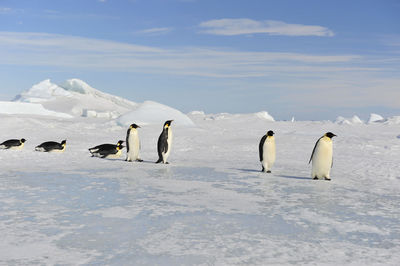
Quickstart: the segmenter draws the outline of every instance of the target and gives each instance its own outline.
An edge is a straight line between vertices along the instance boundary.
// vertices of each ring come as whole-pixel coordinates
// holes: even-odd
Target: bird
[[[125,147],[121,144],[125,141],[119,140],[117,144],[116,145],[112,144],[102,144],[89,149],[89,151],[92,155],[92,157],[109,158],[119,158],[122,153],[122,149]]]
[[[276,134],[271,130],[269,130],[266,135],[263,136],[260,141],[259,146],[259,153],[260,161],[262,164],[262,170],[260,171],[264,172],[271,173],[271,169],[275,161],[276,157],[276,151],[274,134]]]
[[[23,138],[21,139],[13,139],[7,140],[0,144],[0,149],[22,149],[24,147],[24,143],[27,141]]]
[[[35,147],[36,152],[37,151],[46,152],[64,152],[66,147],[66,140],[62,140],[61,143],[55,142],[56,141],[51,141],[45,142]]]
[[[168,164],[167,160],[169,156],[171,151],[172,139],[172,133],[171,124],[173,120],[169,120],[164,123],[163,130],[158,138],[157,147],[159,159],[155,163],[159,163],[163,162],[164,164]]]
[[[315,180],[322,179],[330,181],[331,180],[330,175],[330,171],[333,165],[333,145],[332,138],[337,136],[331,132],[326,132],[323,136],[319,138],[315,145],[310,158],[309,163],[312,161],[312,168],[311,177]]]
[[[144,161],[139,157],[140,146],[140,142],[137,128],[141,127],[135,124],[131,124],[128,130],[127,131],[126,140],[126,144],[127,152],[126,161],[133,162],[131,161],[136,161],[140,162]]]

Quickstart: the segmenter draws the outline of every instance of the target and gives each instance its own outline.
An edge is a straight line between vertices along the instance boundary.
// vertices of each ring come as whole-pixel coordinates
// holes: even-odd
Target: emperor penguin
[[[127,152],[126,161],[133,162],[131,161],[136,161],[140,162],[144,161],[139,158],[140,144],[140,142],[137,128],[141,127],[135,124],[131,124],[128,130],[127,129],[126,142]]]
[[[7,140],[0,144],[0,149],[13,149],[17,150],[22,149],[26,140],[23,138],[21,139],[13,139]]]
[[[96,157],[105,158],[115,159],[120,157],[122,153],[122,149],[125,147],[121,144],[124,142],[120,139],[116,145],[112,144],[102,144],[89,149],[89,150],[92,155],[92,157]]]
[[[35,147],[36,152],[37,151],[46,152],[64,152],[66,147],[66,140],[62,140],[61,143],[56,142],[52,141],[45,142]]]
[[[156,163],[160,163],[163,162],[164,164],[168,164],[167,160],[171,151],[172,139],[172,135],[171,124],[173,120],[169,120],[164,123],[164,125],[163,130],[158,139],[157,147],[158,151],[158,154],[159,158]]]
[[[275,161],[276,157],[276,150],[274,134],[275,134],[273,131],[269,130],[266,135],[263,136],[260,141],[259,146],[259,153],[260,161],[262,164],[262,172],[264,172],[271,173],[271,169]]]
[[[330,171],[333,164],[333,149],[332,138],[337,135],[330,132],[326,132],[321,138],[319,138],[314,147],[309,163],[312,161],[312,171],[311,176],[314,180],[323,179],[330,181]]]

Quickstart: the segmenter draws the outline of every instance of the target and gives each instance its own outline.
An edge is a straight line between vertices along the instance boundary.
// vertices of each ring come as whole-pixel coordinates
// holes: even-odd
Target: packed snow
[[[64,113],[54,112],[55,111],[46,110],[41,104],[33,103],[14,102],[0,101],[0,114],[7,114],[11,115],[18,114],[35,115],[50,116],[65,118],[72,118],[72,116]]]
[[[86,265],[311,265],[398,265],[400,258],[400,125],[398,117],[386,118],[384,122],[343,124],[326,121],[275,121],[264,114],[206,114],[202,112],[193,112],[187,115],[193,125],[172,123],[174,138],[169,165],[153,163],[158,159],[156,145],[163,121],[148,121],[145,110],[142,115],[146,118],[139,130],[142,163],[124,161],[124,155],[119,159],[103,159],[91,157],[87,149],[101,143],[115,143],[120,139],[124,140],[128,124],[137,122],[142,112],[136,105],[121,123],[120,119],[80,117],[66,118],[20,114],[0,114],[1,124],[0,141],[12,138],[23,138],[27,140],[21,151],[1,150],[0,187],[0,264],[11,265],[41,264]],[[311,165],[307,164],[316,140],[327,131],[333,132],[334,160],[330,181],[315,181],[310,178]],[[269,129],[275,131],[277,158],[271,174],[261,173],[261,165],[258,158],[258,142]],[[45,141],[67,139],[66,152],[57,154],[35,152],[33,147]]]

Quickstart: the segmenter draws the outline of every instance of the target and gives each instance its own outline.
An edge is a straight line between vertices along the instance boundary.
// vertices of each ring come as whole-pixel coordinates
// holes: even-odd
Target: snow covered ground
[[[101,143],[115,143],[120,139],[124,140],[127,128],[115,120],[77,117],[69,119],[20,115],[0,115],[0,141],[12,138],[26,138],[25,148],[20,151],[0,150],[1,167],[0,172],[0,264],[19,265],[33,264],[173,265],[399,265],[400,259],[400,125],[393,123],[354,124],[325,122],[273,122],[264,114],[228,115],[206,115],[196,111],[189,116],[196,126],[173,126],[174,142],[169,165],[154,164],[157,158],[156,143],[163,124],[148,124],[139,129],[142,145],[142,163],[129,163],[124,161],[124,156],[116,161],[89,157],[88,148]],[[315,181],[310,179],[311,166],[307,164],[315,141],[328,130],[338,135],[334,140],[334,163],[331,175],[332,181]],[[272,174],[259,173],[261,167],[258,161],[258,141],[270,129],[276,133],[277,159]],[[66,151],[60,154],[34,152],[34,147],[44,141],[68,139]]]

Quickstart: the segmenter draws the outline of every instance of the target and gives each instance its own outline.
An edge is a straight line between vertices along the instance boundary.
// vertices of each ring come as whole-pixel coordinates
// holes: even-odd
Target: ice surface
[[[127,127],[98,119],[82,118],[64,119],[48,117],[0,115],[0,140],[23,137],[27,139],[24,149],[18,151],[0,150],[1,167],[0,172],[0,264],[5,265],[76,265],[80,264],[95,265],[397,265],[400,260],[400,143],[397,137],[400,133],[400,125],[380,123],[346,126],[328,122],[270,122],[253,114],[235,115],[228,114],[212,115],[190,114],[197,127],[174,127],[174,140],[169,165],[153,164],[157,158],[156,143],[161,129],[159,124],[144,125],[139,131],[142,145],[141,155],[143,163],[125,162],[124,158],[109,160],[90,157],[87,148],[103,143],[112,143],[125,138]],[[334,140],[334,163],[331,175],[332,181],[313,181],[310,177],[311,166],[307,164],[316,140],[328,130],[338,135]],[[258,160],[258,141],[269,130],[275,131],[277,159],[271,174],[260,173],[261,166]],[[36,153],[34,147],[44,141],[67,139],[66,152],[58,154]],[[204,118],[225,116],[221,119],[204,119]]]

